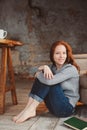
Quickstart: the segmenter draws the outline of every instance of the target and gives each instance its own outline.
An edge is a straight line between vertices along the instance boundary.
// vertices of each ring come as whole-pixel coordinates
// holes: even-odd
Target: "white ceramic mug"
[[[7,31],[3,30],[4,29],[0,29],[0,38],[3,39],[7,36]]]

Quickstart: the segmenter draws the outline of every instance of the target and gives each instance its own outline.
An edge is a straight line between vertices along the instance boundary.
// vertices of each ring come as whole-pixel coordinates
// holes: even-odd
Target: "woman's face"
[[[53,57],[54,55],[53,59],[54,57],[54,61],[57,67],[61,67],[65,62],[67,57],[67,54],[66,49],[64,45],[58,45],[55,49],[54,53]]]

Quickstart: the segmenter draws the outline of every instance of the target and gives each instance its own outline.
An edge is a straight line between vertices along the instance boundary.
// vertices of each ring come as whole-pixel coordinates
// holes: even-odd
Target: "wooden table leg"
[[[15,86],[14,73],[13,69],[11,56],[11,52],[10,48],[3,47],[2,49],[1,58],[1,65],[0,80],[0,114],[3,114],[5,111],[5,95],[7,91],[11,91],[12,99],[14,105],[18,104],[17,103],[16,90]],[[5,75],[8,75],[10,83],[10,85],[8,88],[6,85],[6,78],[7,76]],[[8,74],[7,72],[8,69]]]
[[[8,70],[8,74],[10,82],[10,85],[12,86],[10,86],[12,98],[13,104],[16,105],[17,103],[16,90],[15,85],[14,72],[12,64],[11,51],[11,49],[9,48],[7,48],[7,60]]]
[[[5,91],[6,79],[6,75],[7,61],[7,48],[3,47],[2,49],[1,58],[1,67],[0,80],[0,114],[4,113],[5,109]]]

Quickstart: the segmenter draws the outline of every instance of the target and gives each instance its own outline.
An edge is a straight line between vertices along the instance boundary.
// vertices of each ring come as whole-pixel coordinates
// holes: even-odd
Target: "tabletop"
[[[6,39],[0,39],[0,45],[15,46],[20,46],[24,44],[19,41],[12,40]]]

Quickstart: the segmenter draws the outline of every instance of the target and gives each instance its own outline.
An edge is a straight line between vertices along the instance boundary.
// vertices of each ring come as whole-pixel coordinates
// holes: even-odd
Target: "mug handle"
[[[7,31],[4,31],[4,35],[3,37],[4,39],[7,35]]]

